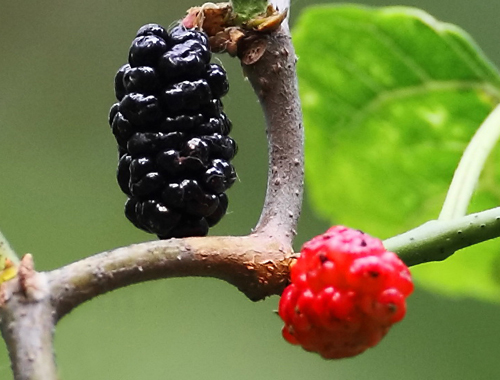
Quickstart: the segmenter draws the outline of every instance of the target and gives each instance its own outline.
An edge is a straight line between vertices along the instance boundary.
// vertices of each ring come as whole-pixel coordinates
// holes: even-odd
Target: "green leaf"
[[[468,35],[456,26],[440,22],[422,11],[405,7],[372,8],[349,5],[308,8],[300,17],[293,34],[298,56],[298,71],[306,134],[306,182],[310,200],[317,213],[334,224],[343,224],[362,229],[382,239],[405,231],[431,219],[436,219],[460,156],[477,128],[500,100],[500,75]],[[421,284],[447,294],[472,296],[500,300],[500,273],[499,242],[495,241],[461,251],[445,262],[422,265],[412,270]],[[469,211],[478,211],[500,205],[500,192],[497,188],[500,172],[493,163],[500,162],[499,155],[490,159],[482,175],[480,186]]]

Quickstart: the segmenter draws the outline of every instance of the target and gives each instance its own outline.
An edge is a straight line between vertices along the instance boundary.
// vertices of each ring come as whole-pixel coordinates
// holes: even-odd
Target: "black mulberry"
[[[128,197],[125,207],[125,216],[137,227],[165,239],[175,237],[202,236],[225,215],[229,203],[225,192],[235,182],[236,174],[230,161],[237,152],[237,144],[228,135],[231,130],[232,124],[224,113],[220,98],[226,94],[229,88],[225,70],[219,65],[210,63],[211,54],[207,37],[204,33],[178,25],[169,31],[157,24],[147,24],[139,29],[130,49],[128,62],[119,69],[115,77],[115,92],[118,102],[112,105],[109,115],[109,123],[118,144],[120,157],[118,165],[117,178],[120,188]]]

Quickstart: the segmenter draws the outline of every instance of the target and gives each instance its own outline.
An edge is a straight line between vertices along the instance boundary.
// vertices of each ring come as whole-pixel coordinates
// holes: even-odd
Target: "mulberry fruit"
[[[340,226],[331,227],[325,234],[316,237],[303,246],[300,256],[291,268],[291,284],[283,292],[279,305],[279,314],[285,323],[282,332],[284,337],[289,343],[301,345],[305,350],[317,352],[327,359],[334,359],[354,356],[377,344],[389,330],[392,324],[400,321],[406,313],[406,299],[414,289],[409,270],[396,254],[386,251],[381,241],[359,231]]]
[[[120,188],[128,197],[125,207],[125,216],[137,227],[165,239],[174,237],[203,236],[226,214],[228,201],[225,191],[231,187],[237,176],[230,162],[238,150],[234,140],[228,136],[232,126],[224,112],[220,98],[227,93],[229,87],[225,71],[220,65],[210,63],[211,54],[206,35],[199,31],[187,29],[180,24],[169,31],[157,24],[148,24],[139,29],[129,51],[128,62],[119,69],[115,77],[115,93],[117,101],[111,108],[109,115],[109,124],[118,144],[119,156],[117,179]]]

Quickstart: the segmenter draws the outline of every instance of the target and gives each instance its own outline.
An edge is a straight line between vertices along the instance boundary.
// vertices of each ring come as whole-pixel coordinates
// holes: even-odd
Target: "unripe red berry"
[[[279,314],[285,323],[282,332],[284,337],[289,343],[301,345],[305,350],[317,352],[325,358],[332,359],[354,356],[377,344],[385,335],[393,324],[400,321],[406,313],[406,298],[414,289],[409,270],[396,254],[386,251],[381,241],[360,231],[341,226],[335,226],[304,244],[300,256],[291,268],[291,283],[284,291],[279,304]]]

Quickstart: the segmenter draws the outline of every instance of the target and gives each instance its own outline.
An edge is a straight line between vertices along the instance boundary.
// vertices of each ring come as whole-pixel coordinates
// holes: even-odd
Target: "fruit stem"
[[[460,249],[500,236],[500,207],[492,209],[450,220],[434,220],[427,222],[420,226],[404,233],[388,239],[383,242],[387,250],[397,253],[402,260],[409,266],[420,264],[433,261],[441,261],[447,258]]]
[[[488,157],[498,141],[500,137],[500,105],[498,105],[489,115],[476,132],[465,150],[456,170],[450,186],[438,220],[451,220],[466,215],[468,206],[479,179],[481,172]]]

